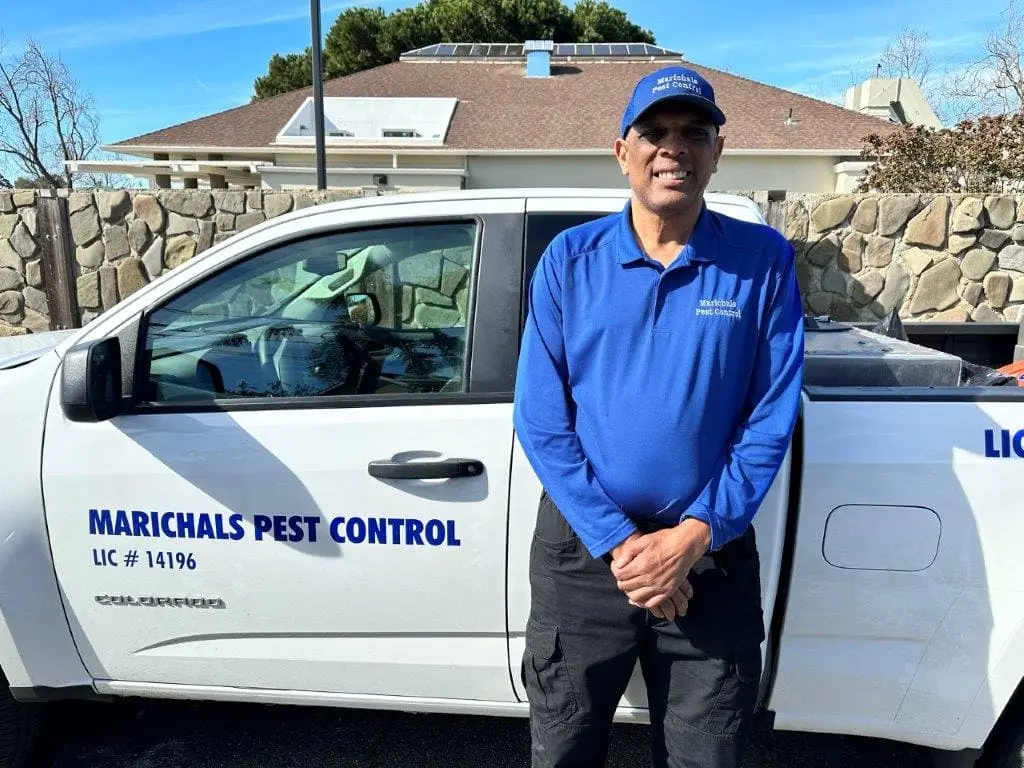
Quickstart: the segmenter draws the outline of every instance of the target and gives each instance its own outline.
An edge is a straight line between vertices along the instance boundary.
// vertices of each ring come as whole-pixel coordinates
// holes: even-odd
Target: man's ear
[[[628,145],[623,139],[616,139],[614,146],[614,151],[622,173],[624,175],[628,175]]]
[[[724,149],[724,138],[720,133],[716,140],[716,147],[714,159],[713,169],[712,173],[717,172],[720,158]]]

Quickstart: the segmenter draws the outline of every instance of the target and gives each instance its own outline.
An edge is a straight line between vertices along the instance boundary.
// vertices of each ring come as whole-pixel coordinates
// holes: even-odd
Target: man
[[[614,151],[632,192],[622,212],[564,231],[549,244],[532,278],[514,408],[517,435],[543,486],[530,558],[531,603],[521,675],[529,695],[534,766],[599,766],[604,763],[614,711],[639,660],[647,689],[655,765],[712,768],[740,765],[746,747],[761,674],[760,643],[764,638],[758,559],[751,522],[786,454],[799,404],[803,358],[802,309],[791,246],[773,229],[731,219],[709,211],[702,196],[722,154],[724,117],[710,84],[693,70],[674,66],[655,71],[638,82],[623,116]]]

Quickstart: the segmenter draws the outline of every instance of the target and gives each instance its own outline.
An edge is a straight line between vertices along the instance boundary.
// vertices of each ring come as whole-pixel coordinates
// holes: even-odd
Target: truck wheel
[[[1024,768],[1024,683],[1023,681],[994,728],[985,746],[978,764],[979,768]]]
[[[0,686],[0,768],[27,768],[31,763],[43,722],[44,705],[18,702],[11,695],[5,679]]]

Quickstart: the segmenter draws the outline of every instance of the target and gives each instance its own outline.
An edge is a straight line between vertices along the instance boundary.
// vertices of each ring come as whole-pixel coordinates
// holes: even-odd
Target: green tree
[[[405,51],[442,42],[522,42],[532,39],[548,39],[558,42],[655,42],[654,34],[630,22],[626,14],[602,0],[579,0],[571,11],[561,0],[424,0],[418,4],[388,14],[378,8],[351,8],[341,13],[329,29],[323,46],[324,78],[339,77],[395,61]],[[305,54],[274,55],[269,62],[267,73],[256,80],[254,99],[261,99],[310,85],[312,81],[310,54],[308,48]]]
[[[574,8],[572,17],[574,41],[589,42],[643,42],[654,44],[655,38],[651,32],[643,29],[629,21],[625,13],[611,6],[602,0],[579,0]]]
[[[303,54],[288,54],[283,56],[279,54],[274,54],[269,62],[267,74],[257,78],[254,84],[255,100],[266,98],[295,89],[311,85],[312,75],[311,47],[307,47]]]
[[[380,48],[380,40],[388,22],[388,16],[380,8],[349,8],[340,15],[330,29],[326,37],[323,49],[325,78],[337,77],[378,66],[388,62],[388,58]]]

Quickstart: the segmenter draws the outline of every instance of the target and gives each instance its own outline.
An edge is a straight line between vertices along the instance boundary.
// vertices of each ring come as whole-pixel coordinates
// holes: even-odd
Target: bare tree
[[[984,46],[984,54],[964,69],[949,75],[948,94],[951,110],[958,121],[986,115],[1017,114],[1024,110],[1024,9],[1018,0],[1011,0],[1001,15],[1002,22],[999,27],[990,30]]]
[[[928,34],[912,28],[904,28],[886,45],[881,54],[879,64],[882,76],[889,78],[906,78],[913,79],[925,94],[930,85],[933,62],[929,46]]]
[[[59,57],[50,57],[32,40],[28,40],[24,53],[4,59],[5,42],[0,36],[0,159],[6,159],[23,174],[41,186],[70,188],[74,186],[75,177],[65,165],[65,161],[86,159],[99,147],[98,124],[92,97],[82,89]]]

